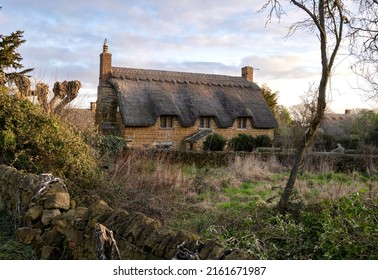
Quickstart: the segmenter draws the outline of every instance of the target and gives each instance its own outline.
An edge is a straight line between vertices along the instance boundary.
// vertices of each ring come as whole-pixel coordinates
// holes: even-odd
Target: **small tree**
[[[263,84],[261,88],[262,94],[266,101],[271,111],[274,113],[276,112],[276,109],[278,105],[278,91],[274,92],[265,84]]]
[[[360,116],[355,119],[352,124],[351,128],[352,132],[359,140],[361,145],[374,145],[378,146],[378,114],[372,111],[364,110],[360,114]]]
[[[293,122],[295,125],[303,127],[308,127],[310,124],[316,113],[317,105],[317,100],[318,90],[313,83],[307,91],[303,93],[300,97],[300,103],[296,105],[291,106],[289,109]]]
[[[227,140],[222,136],[218,134],[214,133],[207,136],[203,144],[203,150],[206,151],[222,151],[224,148],[227,142]]]
[[[278,127],[276,128],[275,129],[275,138],[274,136],[275,145],[285,148],[288,148],[293,146],[293,140],[292,142],[293,134],[293,121],[290,114],[289,110],[285,107],[279,104],[276,108],[275,117],[278,123]]]

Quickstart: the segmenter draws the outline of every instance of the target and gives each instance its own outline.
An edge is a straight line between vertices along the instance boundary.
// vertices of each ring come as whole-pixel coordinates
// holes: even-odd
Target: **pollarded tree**
[[[20,54],[17,50],[20,45],[27,41],[23,38],[23,31],[17,31],[12,33],[8,36],[0,34],[0,84],[3,85],[7,82],[13,82],[17,80],[21,76],[23,76],[32,71],[33,69],[30,68],[17,71],[25,67],[21,64],[22,58]]]
[[[286,2],[295,6],[306,15],[305,20],[293,24],[289,32],[294,32],[300,28],[305,28],[312,32],[315,32],[319,39],[320,49],[320,61],[322,70],[318,87],[317,96],[316,111],[309,124],[308,128],[302,138],[296,152],[295,158],[291,172],[278,206],[280,211],[284,214],[288,209],[289,200],[293,191],[299,168],[302,162],[305,150],[312,140],[325,112],[326,106],[326,97],[329,81],[334,65],[337,54],[344,35],[344,26],[348,17],[348,12],[345,8],[344,1],[340,0],[268,0],[264,5],[263,10],[269,9],[269,16],[277,15],[279,17],[284,14],[283,7],[281,3]]]

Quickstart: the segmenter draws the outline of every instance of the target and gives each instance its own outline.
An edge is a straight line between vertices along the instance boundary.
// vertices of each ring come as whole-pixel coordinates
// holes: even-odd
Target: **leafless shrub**
[[[274,172],[284,169],[278,162],[276,158],[272,156],[267,159],[268,160],[263,160],[258,154],[252,154],[244,156],[237,156],[233,162],[227,168],[228,172],[232,174],[236,177],[242,180],[247,180],[254,179],[258,180],[269,179],[270,175]]]
[[[182,165],[174,163],[168,155],[164,152],[156,153],[152,156],[147,150],[133,150],[128,152],[117,160],[112,175],[112,180],[119,185],[127,198],[127,202],[118,201],[118,204],[123,204],[124,208],[129,209],[130,207],[134,210],[140,208],[139,210],[154,212],[149,214],[163,215],[163,212],[169,210],[171,206],[185,200],[190,194],[191,179],[184,176]]]

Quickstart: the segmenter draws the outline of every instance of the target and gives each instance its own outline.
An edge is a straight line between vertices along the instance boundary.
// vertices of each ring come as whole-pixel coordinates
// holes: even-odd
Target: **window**
[[[240,129],[246,129],[247,127],[247,122],[248,118],[246,117],[239,117],[237,120],[237,128]]]
[[[210,128],[211,117],[200,117],[200,128]]]
[[[161,128],[173,128],[173,120],[174,116],[164,115],[160,117],[160,124]]]

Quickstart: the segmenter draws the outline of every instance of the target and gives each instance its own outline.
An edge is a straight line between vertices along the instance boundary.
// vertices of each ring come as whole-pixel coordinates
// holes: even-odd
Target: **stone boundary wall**
[[[203,166],[225,166],[234,161],[236,157],[242,157],[255,156],[263,159],[267,159],[274,157],[282,164],[285,166],[291,166],[293,163],[295,155],[294,151],[284,151],[272,149],[265,149],[261,148],[260,151],[248,152],[195,152],[189,151],[185,152],[170,150],[160,150],[154,149],[146,150],[130,149],[131,152],[139,151],[142,153],[148,153],[152,156],[160,157],[163,156],[170,159],[174,162],[179,162],[185,164],[194,164],[200,167]],[[333,170],[337,172],[343,172],[348,173],[356,171],[357,172],[376,172],[378,164],[378,155],[348,154],[343,154],[315,152],[305,154],[303,165],[308,165],[316,168],[325,164],[327,164]]]
[[[178,246],[185,241],[185,247],[193,253],[198,247],[197,240],[202,244],[198,254],[201,259],[216,259],[222,255],[222,259],[251,259],[247,252],[226,250],[220,244],[211,240],[203,240],[195,234],[182,231],[176,232],[164,227],[161,223],[138,212],[130,213],[122,209],[114,210],[103,201],[99,201],[86,208],[78,206],[75,201],[71,199],[68,191],[63,181],[48,174],[38,175],[20,172],[14,168],[4,165],[0,165],[0,210],[5,211],[16,218],[18,228],[16,232],[18,240],[25,244],[33,244],[37,258],[43,259],[99,259],[96,248],[95,235],[95,223],[100,223],[113,232],[122,259],[172,259],[178,251]]]

